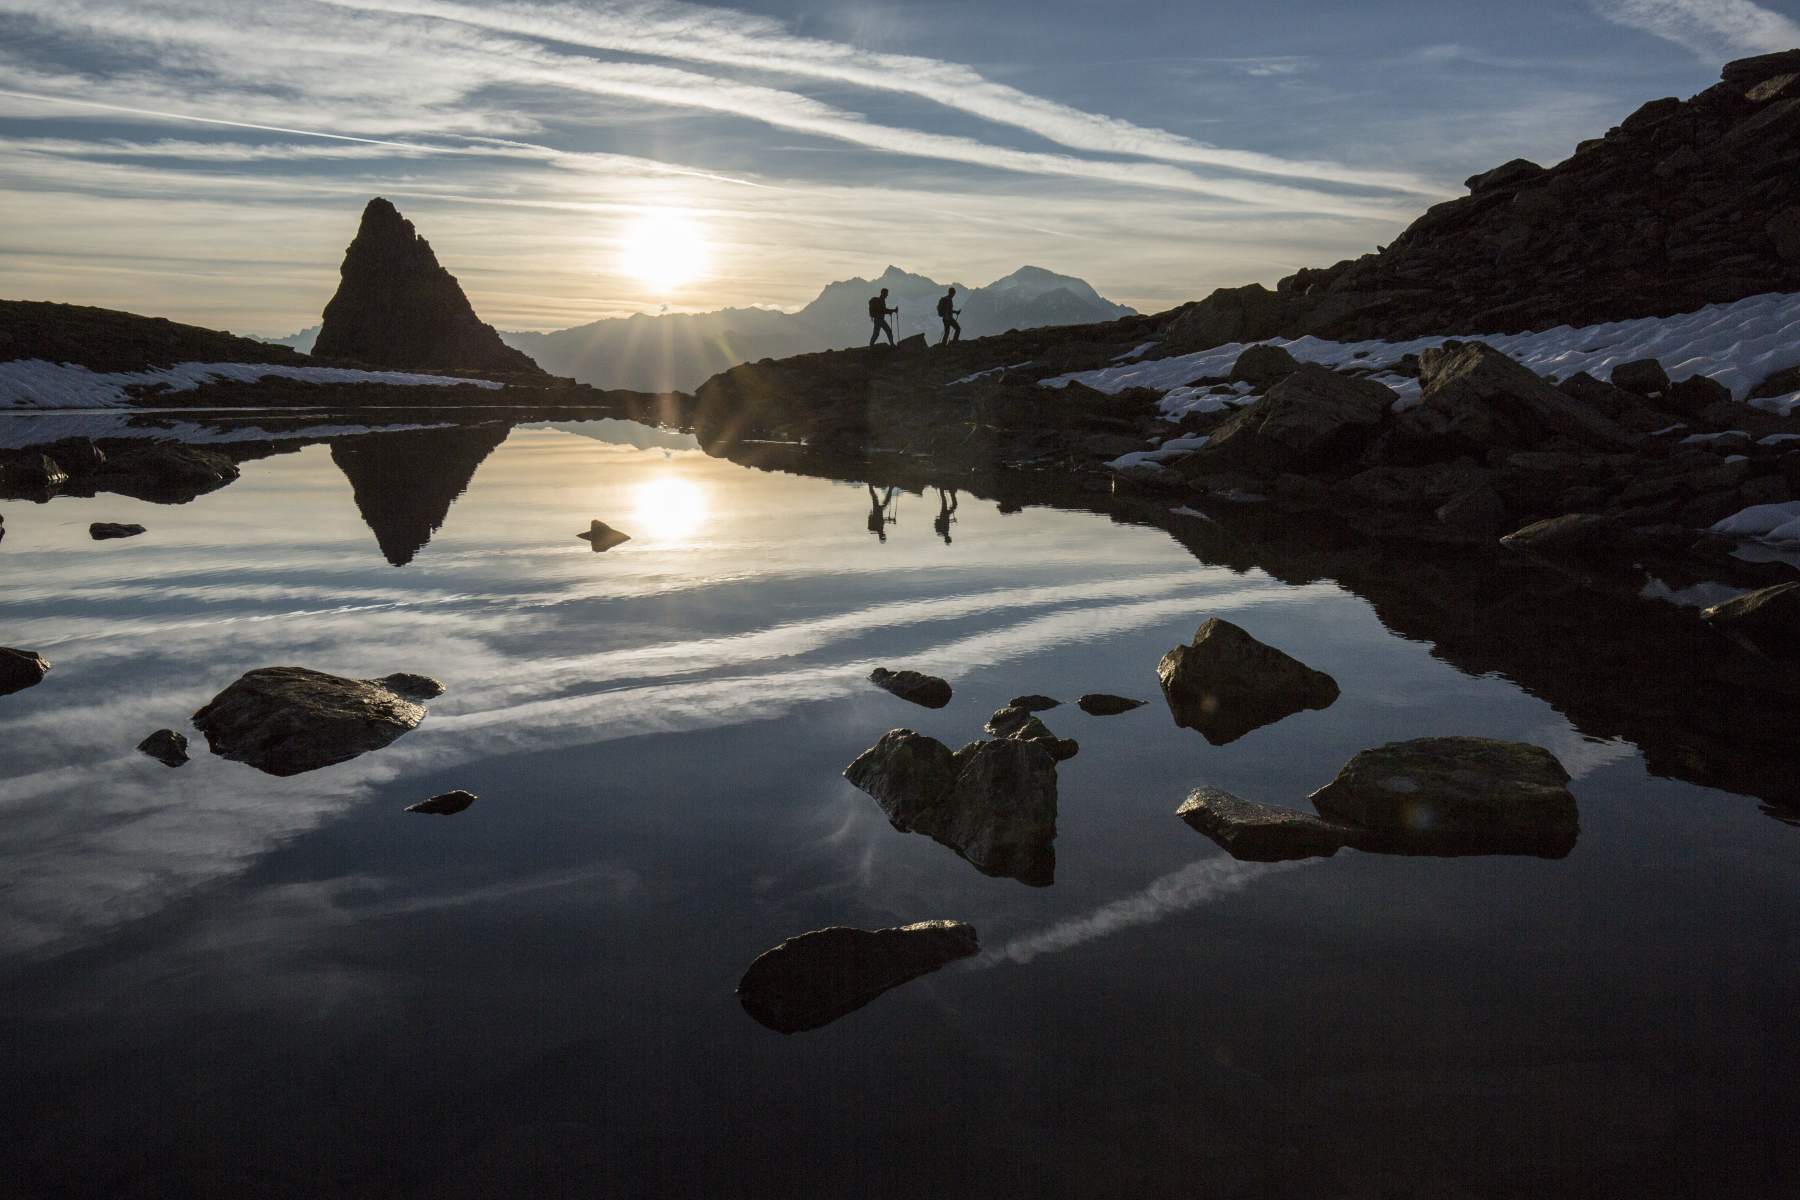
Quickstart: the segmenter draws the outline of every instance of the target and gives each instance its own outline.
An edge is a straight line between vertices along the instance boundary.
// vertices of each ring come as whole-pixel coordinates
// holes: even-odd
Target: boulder
[[[735,990],[746,1012],[764,1026],[786,1035],[822,1027],[865,1005],[884,992],[979,951],[977,931],[965,922],[936,920],[877,930],[837,927],[816,930],[783,942],[754,959]]]
[[[958,768],[954,752],[937,739],[902,728],[889,731],[845,769],[844,775],[854,786],[874,797],[897,827],[910,829],[935,822],[935,810],[942,805],[954,785]]]
[[[1774,657],[1787,658],[1800,657],[1800,582],[1786,582],[1746,593],[1704,610],[1701,615],[1703,620],[1717,629],[1748,641],[1758,649]]]
[[[442,682],[434,678],[420,674],[401,672],[382,677],[375,682],[405,699],[420,703],[434,699],[444,694],[446,687]]]
[[[879,687],[903,699],[927,708],[937,709],[945,707],[953,696],[951,686],[941,678],[910,670],[893,671],[883,667],[876,667],[868,678]]]
[[[1615,386],[1639,396],[1648,398],[1660,396],[1669,390],[1670,379],[1659,361],[1652,357],[1619,364],[1612,369],[1610,382]]]
[[[1028,694],[1012,698],[1008,703],[1008,707],[1024,709],[1029,712],[1045,711],[1059,707],[1060,701],[1048,696],[1040,694]]]
[[[157,503],[184,503],[228,485],[240,476],[238,465],[221,452],[196,446],[167,442],[134,444],[114,450],[88,478],[97,489]]]
[[[1529,160],[1515,159],[1489,170],[1472,176],[1465,180],[1465,185],[1473,194],[1516,186],[1536,179],[1547,173],[1545,168]]]
[[[1210,472],[1223,466],[1262,475],[1310,471],[1353,461],[1376,432],[1397,396],[1390,388],[1366,379],[1344,375],[1315,364],[1301,364],[1249,407],[1238,412],[1215,431],[1206,445],[1184,462]]]
[[[896,344],[895,348],[898,352],[909,353],[921,352],[929,348],[928,340],[924,334],[915,334],[900,339]]]
[[[181,733],[167,728],[157,730],[143,739],[136,747],[139,751],[171,768],[178,767],[188,762],[188,739]]]
[[[1159,662],[1158,673],[1165,698],[1178,725],[1199,731],[1214,745],[1224,745],[1255,729],[1303,710],[1326,708],[1338,698],[1339,688],[1331,677],[1254,638],[1242,628],[1216,617],[1202,624],[1190,644],[1173,648]]]
[[[1298,811],[1254,803],[1217,788],[1202,787],[1192,792],[1176,812],[1189,826],[1211,838],[1233,858],[1246,861],[1268,862],[1331,856],[1344,846],[1354,844],[1364,831],[1356,827]]]
[[[1394,437],[1413,444],[1424,458],[1445,458],[1465,454],[1481,455],[1493,449],[1530,448],[1558,434],[1597,449],[1620,450],[1632,448],[1634,437],[1594,408],[1565,394],[1513,360],[1482,342],[1449,342],[1421,354],[1421,403],[1395,419]]]
[[[4,647],[0,647],[0,695],[12,694],[41,682],[50,670],[50,663],[36,652]]]
[[[1659,407],[1682,416],[1698,417],[1718,405],[1731,403],[1731,389],[1709,377],[1697,374],[1671,384],[1659,398]]]
[[[476,795],[465,790],[458,789],[434,796],[406,807],[405,811],[433,815],[454,815],[467,809],[478,799]]]
[[[1571,513],[1534,522],[1502,537],[1499,542],[1504,546],[1548,557],[1570,557],[1595,560],[1630,555],[1636,541],[1615,519],[1604,515],[1588,513]]]
[[[0,494],[11,496],[36,496],[53,490],[68,481],[69,476],[57,462],[47,455],[34,452],[0,453]]]
[[[594,518],[591,522],[590,529],[577,535],[581,539],[589,541],[594,552],[603,552],[631,540],[629,535],[615,529]]]
[[[1275,345],[1257,344],[1246,348],[1237,358],[1229,374],[1231,382],[1247,382],[1261,392],[1294,372],[1299,364],[1286,349]]]
[[[90,523],[90,537],[94,540],[109,540],[133,537],[145,533],[147,528],[140,524],[101,522]]]
[[[1463,492],[1436,509],[1435,516],[1440,523],[1450,528],[1478,537],[1486,538],[1497,537],[1510,526],[1511,521],[1506,504],[1491,486],[1483,484]]]
[[[385,746],[423,721],[427,710],[375,681],[346,678],[298,667],[280,666],[248,671],[194,714],[194,724],[205,736],[212,752],[228,760],[244,762],[271,775],[288,776],[335,764]]]
[[[1325,818],[1369,830],[1373,847],[1397,853],[1451,854],[1516,853],[1562,858],[1574,845],[1578,834],[1578,810],[1568,787],[1569,775],[1553,755],[1538,746],[1476,737],[1433,737],[1389,744],[1357,753],[1329,784],[1312,794],[1311,800]]]
[[[1117,695],[1100,693],[1083,694],[1076,702],[1083,712],[1092,716],[1105,716],[1118,715],[1144,705],[1146,701],[1133,699]]]
[[[1009,706],[996,711],[985,725],[986,731],[998,737],[1030,742],[1040,745],[1058,762],[1074,757],[1080,748],[1073,739],[1062,739],[1053,734],[1037,716],[1025,709]]]

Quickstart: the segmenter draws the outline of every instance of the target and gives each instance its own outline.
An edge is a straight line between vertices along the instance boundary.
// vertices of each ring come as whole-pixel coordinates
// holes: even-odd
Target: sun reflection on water
[[[706,490],[690,480],[674,476],[664,476],[639,485],[636,506],[637,528],[646,538],[662,541],[683,541],[693,535],[707,519],[708,507]]]

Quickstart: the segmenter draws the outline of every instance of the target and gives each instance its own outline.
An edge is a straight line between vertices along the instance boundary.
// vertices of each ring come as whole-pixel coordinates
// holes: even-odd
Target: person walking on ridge
[[[942,319],[944,328],[941,345],[953,340],[960,342],[960,324],[956,319],[960,314],[960,310],[953,307],[956,291],[955,287],[950,287],[946,295],[939,300],[937,306],[937,314]]]
[[[869,316],[873,326],[869,345],[874,346],[883,332],[887,335],[890,345],[894,345],[894,333],[886,318],[890,315],[898,315],[898,308],[889,308],[886,303],[889,292],[888,288],[882,288],[878,296],[869,298],[868,307]]]

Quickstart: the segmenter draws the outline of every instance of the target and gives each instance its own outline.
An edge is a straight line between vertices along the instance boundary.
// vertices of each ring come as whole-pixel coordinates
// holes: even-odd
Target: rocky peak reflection
[[[452,503],[466,491],[479,464],[509,436],[510,422],[365,434],[331,441],[331,458],[351,484],[354,500],[389,564],[406,566],[442,526]]]

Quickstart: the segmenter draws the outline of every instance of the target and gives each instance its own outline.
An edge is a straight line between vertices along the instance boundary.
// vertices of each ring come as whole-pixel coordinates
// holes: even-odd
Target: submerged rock
[[[1784,658],[1800,657],[1800,582],[1788,582],[1749,592],[1704,610],[1701,615],[1703,620],[1722,631],[1747,640],[1758,649],[1772,656]]]
[[[1310,797],[1325,818],[1365,828],[1371,835],[1364,847],[1399,853],[1451,854],[1518,853],[1561,858],[1574,846],[1578,833],[1578,810],[1567,785],[1570,777],[1553,755],[1538,746],[1476,737],[1434,737],[1394,743],[1357,753],[1331,782]]]
[[[171,768],[183,765],[189,761],[187,737],[179,732],[166,728],[158,730],[144,738],[136,747],[139,751]]]
[[[592,548],[595,552],[603,552],[631,540],[629,536],[596,519],[591,522],[590,529],[577,535],[582,539],[590,541]]]
[[[0,695],[10,694],[32,686],[42,681],[50,669],[50,663],[36,652],[4,647],[0,647]]]
[[[444,694],[446,687],[442,682],[434,678],[420,674],[402,672],[390,674],[374,681],[403,698],[419,703],[434,699]]]
[[[1076,702],[1082,711],[1092,716],[1105,716],[1118,715],[1142,706],[1148,702],[1116,695],[1100,693],[1083,694]]]
[[[478,799],[476,795],[465,790],[458,789],[438,795],[406,807],[405,811],[436,815],[453,815],[464,811]]]
[[[996,711],[985,724],[985,729],[997,737],[1036,743],[1042,746],[1056,761],[1063,761],[1077,754],[1080,746],[1072,739],[1058,738],[1035,714],[1022,708],[1009,706]]]
[[[746,971],[735,990],[746,1012],[765,1027],[787,1034],[819,1028],[863,1006],[886,991],[980,950],[975,928],[957,920],[936,920],[877,930],[836,927],[813,931],[785,941],[760,955]]]
[[[100,522],[90,524],[90,535],[93,540],[108,540],[126,538],[140,535],[146,532],[146,528],[140,524]]]
[[[1212,617],[1199,628],[1191,644],[1169,650],[1157,667],[1165,699],[1178,725],[1199,731],[1214,745],[1224,745],[1255,729],[1306,709],[1324,709],[1337,700],[1339,689],[1332,677],[1309,667],[1281,651],[1259,641],[1237,625]]]
[[[1024,709],[1029,712],[1045,711],[1059,707],[1061,702],[1051,697],[1040,694],[1028,694],[1012,698],[1008,703],[1008,707]]]
[[[423,721],[427,710],[375,681],[343,678],[299,667],[279,666],[248,671],[194,714],[194,724],[206,736],[211,752],[230,760],[244,762],[274,776],[290,776],[341,762],[385,746]]]
[[[1255,803],[1216,788],[1202,787],[1192,792],[1176,812],[1191,827],[1212,839],[1235,858],[1246,861],[1268,862],[1331,856],[1344,846],[1355,844],[1365,831],[1357,827],[1298,811]]]
[[[868,678],[879,687],[903,699],[928,708],[937,709],[948,705],[952,695],[951,685],[941,678],[910,670],[892,671],[883,667],[876,667]]]
[[[890,731],[846,768],[845,778],[876,799],[896,830],[921,833],[947,846],[984,873],[1017,879],[1032,886],[1047,886],[1053,879],[1057,792],[1055,762],[1048,750],[1036,743],[1009,739],[975,742],[954,753],[937,740],[904,728]]]

